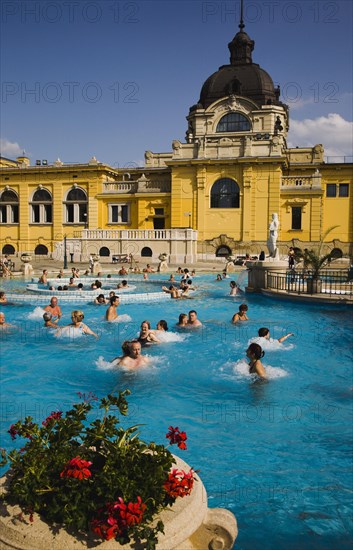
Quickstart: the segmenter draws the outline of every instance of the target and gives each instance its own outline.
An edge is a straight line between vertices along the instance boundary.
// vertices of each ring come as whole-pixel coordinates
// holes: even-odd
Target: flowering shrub
[[[98,400],[93,394],[81,395],[83,401],[75,405],[65,415],[60,411],[53,412],[39,425],[33,422],[31,417],[12,425],[8,431],[13,439],[19,436],[28,439],[23,448],[9,453],[3,452],[2,466],[9,461],[11,465],[8,490],[4,497],[9,504],[19,504],[25,512],[29,513],[31,522],[35,511],[48,522],[61,524],[73,533],[91,533],[94,538],[108,540],[114,539],[123,544],[133,541],[141,543],[148,549],[155,548],[158,532],[164,532],[162,520],[152,524],[155,515],[168,506],[172,505],[177,498],[189,495],[194,484],[194,469],[187,472],[171,468],[175,461],[172,454],[164,445],[148,444],[138,438],[137,425],[123,430],[114,411],[126,416],[128,412],[126,397],[130,392],[126,389],[117,396],[110,395],[100,400],[99,408],[104,410],[102,417],[89,422],[86,417],[93,407],[92,402]],[[186,450],[186,433],[170,426],[166,438],[181,449]]]

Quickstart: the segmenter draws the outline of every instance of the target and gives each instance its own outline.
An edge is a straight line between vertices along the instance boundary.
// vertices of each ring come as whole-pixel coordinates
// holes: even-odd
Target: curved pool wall
[[[76,391],[88,394],[91,390],[100,397],[116,389],[131,388],[130,413],[123,425],[141,424],[142,437],[166,444],[165,434],[170,424],[188,432],[188,451],[176,453],[198,470],[208,493],[210,507],[226,507],[236,515],[239,528],[236,548],[240,550],[307,549],[327,550],[351,548],[352,534],[352,345],[352,315],[349,307],[324,304],[299,304],[294,301],[278,302],[259,295],[229,297],[229,279],[215,283],[215,275],[194,278],[198,291],[191,300],[166,300],[160,303],[120,304],[121,323],[107,323],[104,319],[106,306],[84,305],[85,321],[100,336],[99,341],[90,336],[74,339],[55,338],[52,331],[42,328],[42,319],[32,315],[36,304],[7,305],[0,308],[5,313],[7,322],[17,326],[15,331],[1,331],[1,402],[2,446],[10,449],[23,444],[21,440],[11,441],[7,428],[19,418],[31,415],[39,423],[53,410],[65,410],[77,400]],[[111,369],[108,361],[119,355],[122,341],[135,336],[142,320],[149,319],[154,327],[161,318],[166,319],[177,340],[152,347],[146,351],[153,361],[150,367],[133,372]],[[248,376],[246,364],[242,362],[248,342],[262,326],[270,327],[272,338],[278,338],[289,331],[296,334],[282,346],[267,350],[263,362],[270,375],[269,383],[258,384]],[[195,309],[204,324],[201,330],[178,331],[174,324],[180,313]],[[235,326],[229,321],[244,300],[248,305],[249,321]],[[0,287],[6,291],[21,292],[21,282],[4,280]],[[151,280],[146,287],[136,281],[136,293],[158,290]],[[65,323],[69,323],[73,304],[61,302]]]

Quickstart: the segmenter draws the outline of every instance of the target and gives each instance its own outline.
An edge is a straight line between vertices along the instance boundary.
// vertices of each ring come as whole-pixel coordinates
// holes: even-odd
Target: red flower
[[[129,502],[128,504],[125,504],[122,498],[120,497],[113,507],[114,509],[119,511],[120,521],[122,524],[126,524],[127,527],[132,526],[141,523],[146,506],[142,501],[141,497],[138,495],[136,503]]]
[[[43,426],[47,426],[47,424],[51,421],[55,421],[60,419],[63,413],[60,411],[57,412],[53,411],[42,423]]]
[[[129,502],[126,505],[121,497],[117,501],[112,504],[107,504],[105,509],[98,510],[98,518],[95,518],[91,523],[91,530],[107,541],[127,531],[129,527],[136,525],[142,522],[143,516],[146,506],[142,501],[141,497],[137,496],[137,503]]]
[[[190,469],[189,474],[182,470],[173,469],[169,474],[167,481],[164,483],[164,487],[168,494],[173,498],[182,497],[186,496],[190,494],[193,487],[194,479],[193,475],[195,470]]]
[[[17,434],[18,436],[18,431],[13,423],[8,431],[8,432],[10,435],[13,441],[16,437]]]
[[[73,477],[81,480],[91,477],[91,472],[88,468],[92,465],[92,462],[86,461],[77,456],[69,461],[65,466],[64,470],[60,473],[60,477],[68,478]]]
[[[184,431],[180,431],[178,427],[173,428],[172,426],[169,426],[169,431],[166,435],[166,439],[167,437],[170,441],[170,444],[173,445],[173,444],[177,444],[180,449],[184,450],[188,449],[187,448],[185,441],[187,440],[187,436],[185,432]]]

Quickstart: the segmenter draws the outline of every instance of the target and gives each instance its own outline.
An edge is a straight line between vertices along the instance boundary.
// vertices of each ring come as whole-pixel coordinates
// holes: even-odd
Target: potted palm
[[[318,250],[310,249],[305,249],[299,256],[303,263],[303,268],[307,273],[307,293],[312,294],[321,293],[322,283],[320,276],[322,270],[330,263],[333,258],[332,251],[326,254],[322,255],[322,248],[324,240],[329,233],[339,226],[332,226],[324,234],[319,244]]]

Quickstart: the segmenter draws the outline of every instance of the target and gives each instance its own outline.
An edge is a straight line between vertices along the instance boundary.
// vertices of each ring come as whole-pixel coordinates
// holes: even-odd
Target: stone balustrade
[[[189,241],[197,241],[197,231],[190,229],[165,229],[153,230],[155,229],[141,230],[134,229],[128,230],[124,230],[87,229],[82,230],[81,237],[84,240],[125,240],[132,241],[139,240],[154,241],[159,240],[166,241],[170,240]]]
[[[281,191],[305,191],[320,190],[322,189],[321,180],[321,175],[318,171],[314,174],[309,176],[282,176],[281,181]]]

